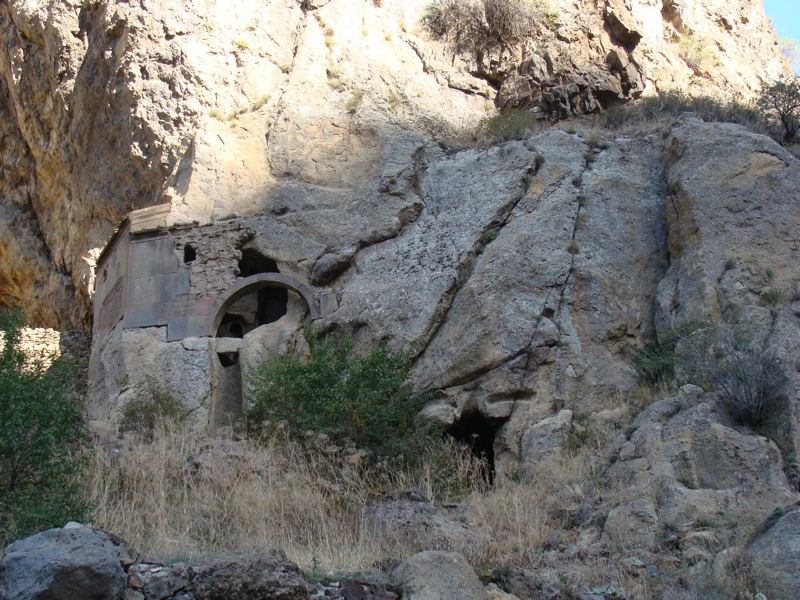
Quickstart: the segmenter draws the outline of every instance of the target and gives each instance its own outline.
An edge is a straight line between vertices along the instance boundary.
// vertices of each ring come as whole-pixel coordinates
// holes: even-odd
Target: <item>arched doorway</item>
[[[278,323],[290,307],[297,328],[304,312],[311,319],[320,318],[319,302],[312,288],[286,275],[276,272],[260,272],[240,279],[221,295],[210,314],[206,327],[207,336],[215,339],[212,348],[217,360],[212,360],[212,402],[210,414],[210,427],[215,428],[223,426],[235,426],[240,419],[243,409],[243,368],[239,358],[246,336],[263,325]],[[258,336],[260,331],[252,334]]]

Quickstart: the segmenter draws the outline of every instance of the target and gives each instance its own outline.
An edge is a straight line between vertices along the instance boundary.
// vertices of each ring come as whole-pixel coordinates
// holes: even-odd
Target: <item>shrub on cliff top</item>
[[[762,91],[758,100],[758,106],[769,119],[777,120],[781,128],[781,141],[785,144],[796,141],[800,128],[800,78],[796,77],[777,81],[769,85],[762,81]]]
[[[437,0],[428,5],[421,23],[433,38],[450,42],[458,50],[476,50],[490,43],[509,43],[518,41],[531,33],[539,22],[550,29],[557,27],[557,14],[552,8],[547,0]]]
[[[77,399],[70,394],[77,370],[64,359],[57,359],[47,370],[38,364],[27,364],[20,346],[21,312],[0,313],[0,328],[5,334],[5,343],[0,355],[0,540],[2,544],[39,530],[61,525],[70,520],[80,520],[85,514],[85,508],[79,498],[79,475],[83,466],[82,452],[87,439],[81,421]]]

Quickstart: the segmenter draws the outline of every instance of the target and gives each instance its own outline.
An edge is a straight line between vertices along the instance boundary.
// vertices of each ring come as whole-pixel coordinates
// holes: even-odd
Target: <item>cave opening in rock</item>
[[[489,484],[493,483],[495,471],[494,456],[494,443],[496,434],[506,419],[489,419],[477,410],[470,410],[462,413],[460,418],[447,428],[446,433],[469,448],[473,455],[485,462],[486,466],[485,478]]]
[[[238,262],[238,266],[239,276],[246,277],[261,273],[276,273],[280,272],[274,259],[270,258],[251,248],[243,248],[241,258]]]
[[[258,327],[276,321],[287,313],[288,291],[285,287],[271,285],[253,286],[253,290],[242,296],[230,306],[221,321],[217,331],[217,337],[233,337],[242,338],[246,334]],[[238,276],[247,277],[263,273],[280,273],[276,261],[251,248],[244,248],[238,264]]]
[[[221,352],[217,353],[218,359],[221,365],[226,368],[237,364],[239,359],[239,352]]]

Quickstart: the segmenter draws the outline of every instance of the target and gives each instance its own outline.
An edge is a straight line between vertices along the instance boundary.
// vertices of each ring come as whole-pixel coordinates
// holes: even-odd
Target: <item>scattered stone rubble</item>
[[[427,549],[396,563],[386,575],[360,575],[330,574],[323,578],[303,573],[278,550],[219,557],[196,564],[167,564],[149,559],[133,559],[123,541],[109,533],[69,522],[65,527],[42,532],[8,545],[0,559],[0,598],[7,600],[226,600],[424,600],[610,600],[626,597],[612,586],[582,591],[552,580],[550,567],[540,571],[512,568],[500,575],[485,575],[482,582],[461,553]],[[772,515],[757,534],[742,548],[730,548],[711,558],[719,542],[712,531],[684,530],[659,540],[660,551],[649,552],[641,547],[621,552],[604,543],[584,548],[594,560],[605,557],[606,567],[633,577],[665,577],[680,560],[696,575],[705,572],[721,586],[750,577],[750,585],[759,589],[762,599],[783,600],[800,597],[800,502]],[[571,547],[543,554],[543,565],[590,558]]]

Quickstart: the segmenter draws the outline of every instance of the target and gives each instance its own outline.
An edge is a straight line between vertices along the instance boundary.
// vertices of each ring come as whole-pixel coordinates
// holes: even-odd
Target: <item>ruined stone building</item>
[[[305,317],[316,319],[336,300],[328,294],[322,294],[291,275],[281,273],[275,260],[246,245],[256,234],[237,219],[203,226],[168,226],[170,205],[162,205],[131,212],[123,221],[97,261],[94,306],[93,349],[90,364],[89,411],[96,426],[113,425],[121,407],[132,398],[156,391],[175,395],[189,411],[191,424],[194,429],[234,424],[242,410],[243,375],[247,380],[247,370],[270,352],[282,352],[302,342],[301,323]]]

